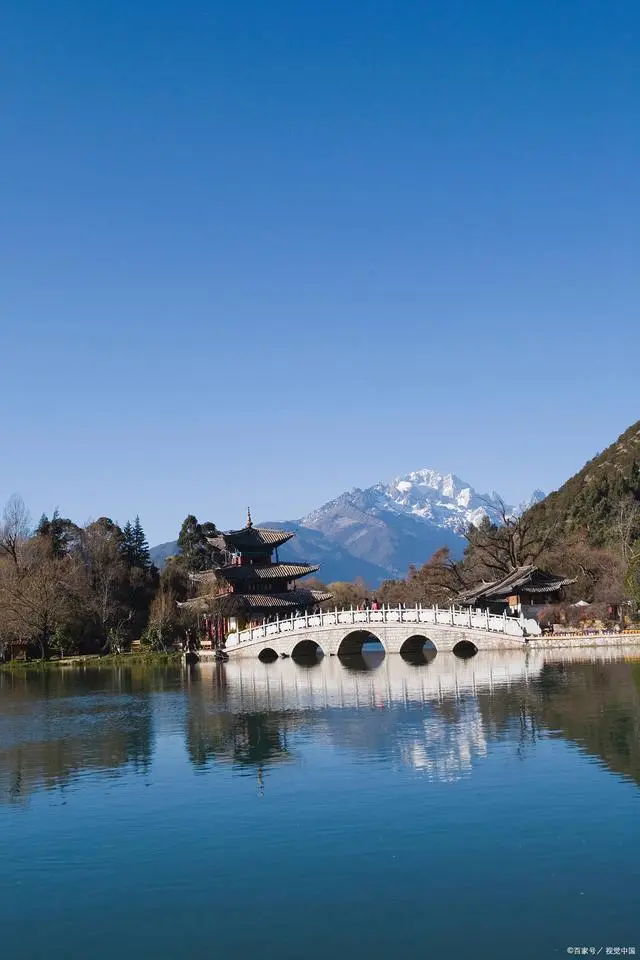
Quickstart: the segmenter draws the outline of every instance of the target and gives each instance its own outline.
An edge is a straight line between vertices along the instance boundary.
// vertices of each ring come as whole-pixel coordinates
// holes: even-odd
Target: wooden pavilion
[[[215,548],[220,558],[220,564],[192,577],[202,589],[202,594],[183,603],[203,614],[205,631],[214,646],[223,646],[228,634],[277,616],[288,617],[297,611],[301,613],[312,611],[320,602],[332,598],[330,593],[298,585],[300,579],[319,570],[319,566],[300,562],[280,562],[277,549],[296,536],[293,532],[253,526],[249,510],[246,526],[242,529],[220,533],[208,539],[210,545]]]

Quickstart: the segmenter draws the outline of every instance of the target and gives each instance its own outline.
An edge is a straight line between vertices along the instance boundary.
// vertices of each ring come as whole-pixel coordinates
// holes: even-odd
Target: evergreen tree
[[[132,537],[134,561],[134,565],[146,570],[150,569],[151,565],[150,550],[148,542],[146,538],[138,514],[136,516],[132,532]]]
[[[208,569],[218,564],[220,559],[220,552],[209,544],[207,538],[216,535],[217,531],[216,525],[208,521],[200,525],[194,515],[188,515],[183,522],[178,538],[178,546],[180,550],[180,561],[189,571],[200,571]]]
[[[51,523],[46,513],[43,513],[40,518],[38,524],[35,529],[35,535],[41,537],[49,537],[51,528]]]
[[[131,567],[135,565],[135,546],[133,530],[131,523],[128,520],[122,531],[122,551],[127,564]]]
[[[49,540],[53,555],[59,558],[67,555],[73,543],[79,535],[79,528],[70,519],[61,517],[57,507],[50,520],[43,512],[35,531],[35,535]]]

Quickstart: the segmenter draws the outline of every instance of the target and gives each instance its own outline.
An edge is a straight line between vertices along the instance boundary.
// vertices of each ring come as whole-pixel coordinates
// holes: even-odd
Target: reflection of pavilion
[[[490,741],[520,727],[522,737],[535,741],[539,729],[561,730],[566,737],[602,759],[611,768],[640,780],[640,738],[640,666],[637,648],[611,650],[559,648],[549,652],[480,653],[466,662],[450,655],[438,655],[431,663],[415,667],[396,656],[387,657],[373,670],[347,668],[334,657],[306,667],[287,660],[265,665],[255,660],[237,660],[221,666],[198,665],[189,700],[189,752],[194,763],[216,758],[240,766],[254,766],[259,777],[273,765],[295,758],[302,728],[313,727],[314,738],[346,753],[374,756],[409,766],[433,779],[448,781],[469,773],[476,760],[486,755]],[[606,671],[593,671],[593,664],[611,662]],[[619,660],[627,654],[636,659],[634,664]],[[517,734],[518,750],[525,743]]]
[[[538,674],[543,662],[540,653],[527,658],[520,653],[511,654],[481,653],[468,662],[447,654],[417,668],[399,657],[387,657],[373,669],[350,670],[334,657],[306,667],[290,661],[267,664],[252,659],[232,661],[222,667],[203,665],[195,669],[198,681],[191,689],[187,738],[191,760],[199,766],[213,759],[241,766],[256,765],[260,776],[266,768],[289,759],[292,739],[303,727],[313,725],[317,736],[337,748],[387,756],[437,779],[451,780],[470,770],[474,758],[487,753],[482,716],[474,694],[524,682]],[[226,679],[223,697],[216,678],[222,670]]]

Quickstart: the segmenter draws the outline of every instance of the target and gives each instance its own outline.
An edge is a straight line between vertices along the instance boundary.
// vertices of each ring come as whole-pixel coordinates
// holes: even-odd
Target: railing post
[[[434,621],[437,625],[438,621],[438,617],[439,607],[437,603],[434,606]]]
[[[309,617],[308,610],[306,610],[305,613],[305,627],[308,628],[309,626]]]
[[[486,622],[487,632],[490,629],[489,610],[487,606],[485,613],[486,613]]]
[[[472,608],[473,607],[469,606],[468,611],[468,623],[470,629],[472,626]]]
[[[507,618],[506,607],[503,613],[503,633],[507,634]]]
[[[450,614],[451,626],[455,625],[455,607],[451,605],[450,610]]]

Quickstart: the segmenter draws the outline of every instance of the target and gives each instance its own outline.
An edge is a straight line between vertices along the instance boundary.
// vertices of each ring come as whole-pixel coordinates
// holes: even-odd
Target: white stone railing
[[[380,609],[345,609],[306,614],[267,622],[229,635],[226,645],[228,649],[249,642],[255,642],[284,633],[321,629],[334,626],[352,626],[408,623],[433,624],[494,632],[522,638],[527,634],[540,634],[540,629],[536,622],[512,616],[491,614],[488,610],[456,607],[441,608],[437,606],[425,607],[419,605],[415,607],[384,607]]]

